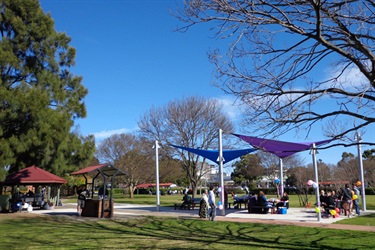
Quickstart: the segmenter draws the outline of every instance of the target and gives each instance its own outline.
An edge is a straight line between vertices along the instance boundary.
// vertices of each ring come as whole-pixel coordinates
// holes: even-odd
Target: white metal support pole
[[[155,140],[155,155],[156,173],[156,210],[159,211],[160,209],[160,200],[159,183],[159,162],[158,158],[159,152],[158,154],[159,145],[157,140]]]
[[[280,175],[280,190],[279,188],[280,193],[280,197],[282,197],[284,192],[284,180],[283,173],[284,175],[283,170],[283,163],[282,158],[279,158],[279,165],[280,169],[279,167]]]
[[[221,211],[221,215],[224,216],[225,216],[225,202],[224,195],[225,191],[224,188],[223,169],[223,162],[224,160],[223,156],[222,141],[222,129],[219,129],[219,165],[220,183],[221,191],[220,196],[220,200],[223,207],[223,208]]]
[[[360,172],[361,189],[362,205],[362,211],[366,211],[366,201],[365,188],[365,184],[363,168],[362,152],[361,147],[361,137],[359,132],[357,132],[356,137],[358,145],[357,146],[358,152],[358,156]]]
[[[319,188],[318,171],[316,159],[316,147],[314,142],[313,145],[312,152],[313,168],[314,166],[315,181],[317,185],[316,192],[316,205],[319,210],[317,213],[317,220],[320,221],[321,221],[321,215],[320,206],[321,208],[319,193],[320,193]],[[317,209],[316,210],[317,212]]]

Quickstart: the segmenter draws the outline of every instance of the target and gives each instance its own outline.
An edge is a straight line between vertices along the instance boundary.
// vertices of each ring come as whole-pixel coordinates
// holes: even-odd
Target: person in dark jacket
[[[325,211],[328,215],[330,214],[330,210],[334,210],[335,208],[335,202],[334,197],[333,197],[331,192],[329,191],[328,190],[326,198],[324,203],[322,203],[322,205]]]
[[[289,197],[287,193],[288,192],[284,192],[284,193],[280,200],[276,205],[277,210],[279,210],[280,207],[284,207],[289,208]]]

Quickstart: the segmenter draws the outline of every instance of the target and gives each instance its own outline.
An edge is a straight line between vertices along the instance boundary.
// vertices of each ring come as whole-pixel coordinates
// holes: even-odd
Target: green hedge
[[[126,193],[125,189],[119,188],[113,188],[113,194],[126,194]],[[110,190],[111,189],[107,190],[110,191]]]

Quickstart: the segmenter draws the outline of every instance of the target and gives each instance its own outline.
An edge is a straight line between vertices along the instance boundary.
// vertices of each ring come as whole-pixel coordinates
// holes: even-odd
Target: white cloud
[[[242,113],[241,105],[240,101],[236,100],[234,97],[226,96],[221,96],[223,97],[212,98],[214,99],[223,105],[223,111],[228,115],[230,119],[234,120],[238,120],[240,117]]]
[[[120,128],[122,129],[108,130],[107,130],[99,132],[94,133],[95,139],[98,140],[104,139],[109,137],[115,134],[129,133],[133,131],[133,130],[125,128]]]
[[[363,74],[356,66],[353,66],[346,69],[345,70],[343,74],[339,77],[335,83],[340,85],[341,89],[345,87],[345,90],[352,90],[354,89],[359,90],[364,88],[368,88],[369,86],[368,80]],[[344,68],[340,67],[339,68],[335,68],[331,69],[326,73],[328,74],[327,78],[330,77],[339,75],[342,71],[343,69]],[[330,84],[332,83],[328,83],[326,84]],[[331,86],[327,86],[325,87],[329,87]]]

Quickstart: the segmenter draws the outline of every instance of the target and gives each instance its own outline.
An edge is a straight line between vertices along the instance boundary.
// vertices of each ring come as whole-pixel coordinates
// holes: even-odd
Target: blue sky
[[[194,27],[186,33],[173,32],[179,22],[169,12],[183,1],[152,0],[41,0],[43,10],[50,13],[55,22],[55,29],[60,32],[65,32],[72,40],[71,45],[77,49],[76,66],[71,70],[74,74],[83,76],[83,84],[88,88],[89,93],[85,100],[88,116],[77,121],[83,135],[94,134],[98,142],[114,133],[121,133],[134,131],[137,127],[137,120],[153,106],[157,107],[165,105],[170,101],[184,97],[196,95],[221,100],[225,103],[230,104],[230,96],[226,95],[219,89],[211,85],[213,65],[208,62],[207,51],[225,45],[225,41],[219,41],[211,38],[209,31],[206,26],[198,26]],[[336,163],[340,160],[342,151],[357,153],[355,147],[347,148],[340,147],[333,149],[321,151],[317,158],[329,163]],[[373,129],[365,134],[365,140],[375,142],[375,133]],[[232,118],[236,120],[235,108],[227,104],[225,111],[230,112]],[[306,152],[300,155],[306,159],[306,163],[311,163],[311,156]],[[292,141],[298,141],[298,139],[288,136],[281,140]],[[318,134],[313,140],[320,140],[325,139],[322,135]]]

